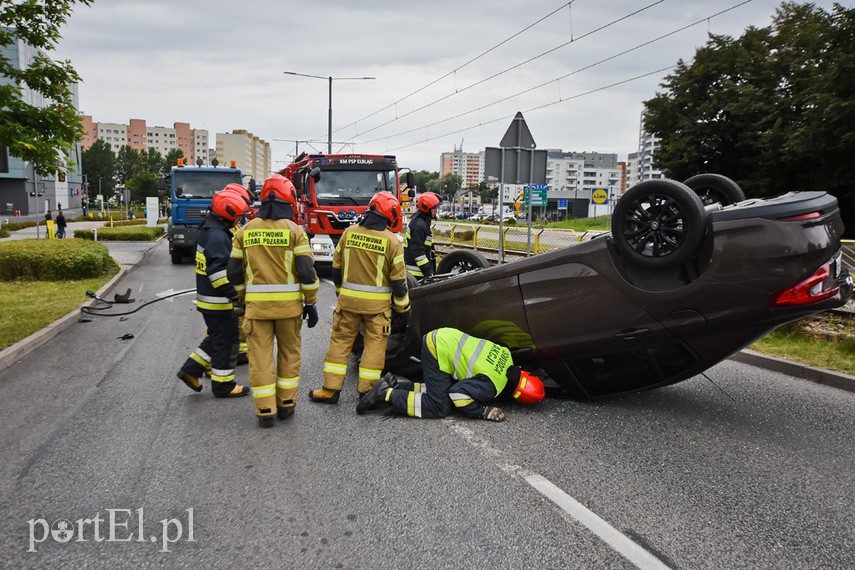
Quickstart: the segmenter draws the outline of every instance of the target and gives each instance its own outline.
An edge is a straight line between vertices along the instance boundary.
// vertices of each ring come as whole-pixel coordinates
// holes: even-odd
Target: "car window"
[[[671,378],[679,375],[697,362],[696,356],[685,345],[676,344],[567,360],[567,365],[579,383],[591,397],[612,393],[617,393],[650,386],[658,381],[664,382]]]

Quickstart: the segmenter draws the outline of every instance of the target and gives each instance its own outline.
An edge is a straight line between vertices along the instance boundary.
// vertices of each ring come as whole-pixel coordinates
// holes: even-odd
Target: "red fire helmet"
[[[399,201],[389,191],[382,191],[375,194],[369,203],[369,209],[377,211],[386,218],[390,226],[395,226],[402,217],[401,207]]]
[[[441,198],[432,192],[425,192],[420,195],[417,202],[417,206],[419,211],[426,213],[430,212],[430,210],[438,206],[441,202]]]
[[[513,398],[524,404],[534,404],[544,399],[545,395],[545,388],[540,378],[524,370],[520,370],[520,379],[516,389],[513,394]]]

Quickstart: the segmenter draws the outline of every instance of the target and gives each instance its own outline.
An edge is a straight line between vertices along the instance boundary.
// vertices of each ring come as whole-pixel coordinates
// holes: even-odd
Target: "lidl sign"
[[[598,188],[592,191],[592,203],[600,205],[608,203],[608,199],[609,195],[607,190],[602,188]]]

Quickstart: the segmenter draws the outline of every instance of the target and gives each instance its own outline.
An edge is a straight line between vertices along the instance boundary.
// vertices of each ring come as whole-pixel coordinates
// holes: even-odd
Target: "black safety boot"
[[[247,353],[241,352],[237,355],[236,365],[244,365],[249,363],[247,362],[249,362]]]
[[[323,388],[319,390],[313,390],[309,392],[309,399],[315,402],[331,404],[337,404],[340,396],[340,392],[329,390]]]
[[[177,373],[177,377],[190,388],[196,392],[200,392],[202,389],[202,384],[200,379],[182,370]]]
[[[285,420],[291,418],[295,412],[295,408],[293,406],[289,407],[277,407],[277,418],[280,420]]]
[[[362,415],[367,411],[376,408],[385,403],[385,398],[386,390],[391,388],[385,376],[375,383],[375,384],[370,391],[366,392],[359,401],[356,407],[357,414]]]
[[[270,428],[274,426],[275,421],[275,417],[272,415],[266,415],[264,416],[257,416],[259,427],[264,428]]]

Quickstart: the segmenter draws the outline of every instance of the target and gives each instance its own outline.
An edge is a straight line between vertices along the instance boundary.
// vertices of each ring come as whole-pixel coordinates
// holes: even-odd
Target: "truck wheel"
[[[482,268],[486,268],[490,266],[489,262],[483,255],[476,251],[464,250],[455,250],[444,256],[439,263],[437,267],[437,274],[446,274],[450,273],[455,274]]]
[[[693,190],[701,199],[704,207],[714,203],[719,203],[724,206],[740,202],[746,199],[744,192],[738,184],[729,178],[719,174],[707,173],[694,176],[686,180],[684,184]]]
[[[676,181],[667,179],[655,179],[641,182],[627,191],[616,204],[612,218],[612,234],[614,245],[624,258],[636,265],[649,268],[666,268],[678,266],[695,254],[702,241],[706,231],[706,212],[700,197],[687,186]]]

